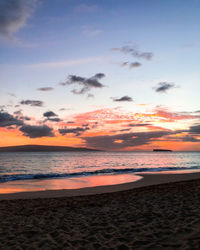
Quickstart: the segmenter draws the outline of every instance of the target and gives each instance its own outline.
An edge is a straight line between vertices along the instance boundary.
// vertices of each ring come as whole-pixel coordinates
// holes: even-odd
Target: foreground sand
[[[111,193],[72,197],[68,197],[18,200],[0,200],[0,249],[123,249],[200,249],[200,179],[192,180],[144,187],[135,189]]]

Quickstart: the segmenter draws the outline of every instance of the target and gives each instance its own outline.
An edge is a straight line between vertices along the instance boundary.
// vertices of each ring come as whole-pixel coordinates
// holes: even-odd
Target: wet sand
[[[33,192],[31,198],[29,193],[15,194],[15,199],[6,200],[10,198],[8,194],[0,197],[6,199],[0,201],[0,249],[200,249],[200,173],[193,174],[169,175],[145,175],[145,178],[137,182],[104,187],[89,188],[74,191],[72,190]],[[62,195],[70,195],[70,191],[72,196],[67,198]],[[19,195],[23,198],[30,198],[28,199],[19,199]],[[35,197],[43,197],[39,198],[32,199]]]
[[[116,192],[126,190],[143,187],[148,186],[155,185],[172,182],[176,182],[186,180],[200,179],[200,172],[192,172],[184,173],[176,172],[168,174],[168,172],[163,172],[159,174],[152,173],[136,174],[129,174],[131,177],[126,179],[133,179],[138,180],[134,177],[140,177],[138,181],[133,181],[128,183],[124,183],[115,185],[102,185],[102,182],[101,185],[82,188],[70,189],[69,188],[65,189],[58,189],[38,191],[11,193],[0,193],[0,200],[11,199],[24,199],[45,198],[68,197],[77,196],[97,194],[108,193]],[[42,180],[37,182],[39,187],[40,185],[47,186],[44,182],[51,182],[54,180]],[[62,183],[56,186],[68,186],[64,184],[64,179],[57,179],[56,182],[60,182]],[[96,179],[95,175],[88,177],[88,179]],[[127,174],[123,174],[120,176],[129,176]],[[91,180],[88,182],[92,183]],[[95,180],[96,184],[98,182]],[[114,175],[111,176],[114,177]]]
[[[29,192],[28,195],[24,195],[28,198],[33,196],[38,197],[34,195],[40,194],[39,191],[54,190],[64,190],[68,189],[68,195],[73,195],[69,190],[76,189],[78,194],[82,188],[86,188],[100,186],[106,186],[120,184],[129,182],[133,182],[143,178],[142,176],[131,174],[117,174],[113,175],[109,174],[110,175],[104,175],[84,176],[80,177],[60,178],[41,179],[23,180],[10,181],[2,183],[0,183],[0,194],[22,193],[16,197],[24,197],[23,193]],[[53,197],[54,193],[55,192],[51,192],[49,197]],[[8,196],[14,198],[13,194]],[[47,193],[41,193],[43,196]],[[31,192],[36,192],[38,193],[34,194]]]

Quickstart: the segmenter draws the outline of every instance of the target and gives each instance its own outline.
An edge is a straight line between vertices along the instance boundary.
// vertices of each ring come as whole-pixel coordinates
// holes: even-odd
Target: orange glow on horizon
[[[115,136],[131,133],[149,133],[154,132],[169,131],[169,135],[157,138],[155,142],[151,137],[146,145],[117,149],[121,151],[132,150],[146,150],[150,151],[154,148],[168,148],[174,150],[200,150],[200,143],[198,142],[181,141],[182,138],[191,136],[186,132],[178,132],[178,130],[184,129],[183,125],[186,126],[188,121],[196,117],[193,115],[186,115],[171,113],[166,110],[157,110],[153,113],[138,113],[124,112],[119,109],[104,109],[106,108],[83,113],[69,117],[65,120],[71,121],[70,123],[61,121],[55,124],[48,122],[45,124],[54,130],[55,137],[50,137],[30,138],[24,135],[18,128],[10,129],[3,127],[0,128],[1,139],[0,142],[0,147],[7,146],[24,145],[28,144],[49,145],[81,147],[91,147],[88,146],[84,137],[93,137],[110,136]],[[71,129],[72,132],[62,135],[58,132],[60,128],[64,128]],[[119,136],[119,140],[116,136],[115,143],[122,144],[123,147],[123,141]],[[80,134],[76,134],[73,130],[77,128],[82,129]],[[199,139],[200,137],[194,134],[193,139]],[[40,124],[38,120],[33,124]],[[177,129],[177,134],[172,133]]]

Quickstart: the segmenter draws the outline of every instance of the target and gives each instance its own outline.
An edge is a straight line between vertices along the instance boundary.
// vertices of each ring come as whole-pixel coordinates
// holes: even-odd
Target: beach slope
[[[19,200],[1,200],[0,213],[0,249],[6,249],[102,249],[194,249],[200,249],[200,215],[199,211],[200,203],[200,179],[154,185],[111,193],[70,197],[44,198]]]

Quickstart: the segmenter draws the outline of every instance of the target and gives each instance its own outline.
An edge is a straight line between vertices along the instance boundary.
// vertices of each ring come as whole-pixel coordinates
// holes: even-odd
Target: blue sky
[[[36,124],[41,124],[40,120],[46,110],[53,110],[63,119],[76,114],[92,111],[96,109],[116,109],[119,105],[124,112],[154,112],[158,107],[171,112],[195,112],[199,110],[199,86],[200,76],[199,69],[200,35],[199,31],[200,19],[200,0],[171,0],[167,1],[159,0],[98,0],[94,1],[68,0],[6,0],[0,0],[0,56],[0,104],[6,113],[14,114],[19,108],[23,114],[33,116]],[[106,76],[99,80],[103,87],[92,87],[83,94],[75,94],[71,92],[74,88],[80,90],[81,83],[63,85],[59,84],[65,81],[70,74],[88,79],[98,73],[102,73]],[[23,100],[41,100],[45,105],[36,108],[32,106],[19,104]],[[124,96],[129,96],[134,101],[113,101],[113,98],[119,99]],[[53,91],[40,91],[36,89],[44,87],[52,87]],[[162,91],[155,91],[163,84],[167,87]],[[142,53],[151,53],[151,58],[146,58]],[[192,125],[192,121],[187,121],[186,128]],[[65,113],[61,112],[60,108],[66,108]],[[87,98],[88,93],[95,96]],[[123,48],[130,49],[124,52]],[[194,124],[198,124],[198,118]],[[134,56],[130,50],[134,51]]]

